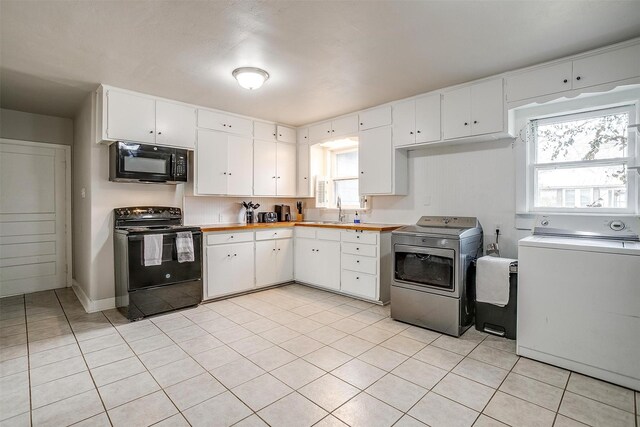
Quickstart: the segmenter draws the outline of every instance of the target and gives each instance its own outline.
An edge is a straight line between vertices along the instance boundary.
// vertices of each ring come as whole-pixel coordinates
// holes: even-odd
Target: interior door
[[[146,143],[155,143],[156,137],[155,133],[156,127],[156,122],[155,99],[112,90],[108,90],[107,95],[107,136],[111,139],[132,141]]]
[[[196,189],[199,194],[227,194],[228,170],[228,135],[222,132],[198,130],[198,144],[196,154]]]
[[[231,195],[246,196],[252,195],[253,183],[253,146],[251,138],[229,135],[227,147],[228,151],[228,179],[227,194]]]
[[[254,195],[259,196],[273,196],[277,195],[276,188],[277,175],[276,170],[277,147],[275,142],[271,142],[254,140]]]
[[[67,149],[60,146],[45,144],[27,144],[16,141],[0,140],[0,297],[65,287],[69,285],[70,277],[68,273],[66,219],[68,174],[66,161]]]
[[[276,191],[278,196],[295,196],[296,192],[296,145],[283,143],[278,143],[276,152],[277,158],[276,162],[277,168],[277,187]]]
[[[360,194],[370,195],[373,194],[387,194],[392,192],[393,180],[393,147],[391,131],[391,127],[383,127],[360,132],[359,145],[359,165],[360,169],[359,182],[359,188]]]

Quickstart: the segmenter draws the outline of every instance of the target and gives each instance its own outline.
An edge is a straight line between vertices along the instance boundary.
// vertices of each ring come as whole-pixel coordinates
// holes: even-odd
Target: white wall
[[[196,225],[200,226],[221,223],[234,223],[239,222],[239,215],[242,201],[252,201],[261,205],[257,212],[274,211],[275,204],[285,204],[290,206],[293,218],[295,221],[295,215],[296,199],[283,198],[247,197],[194,197],[184,197],[184,222],[188,225]]]
[[[364,214],[362,222],[413,224],[423,215],[453,215],[478,217],[484,230],[484,245],[495,241],[495,225],[501,225],[500,245],[502,257],[517,257],[517,240],[522,237],[522,233],[515,230],[515,161],[511,140],[498,141],[421,149],[409,153],[409,196],[397,196],[373,197],[370,200],[370,211]],[[325,212],[315,209],[310,209],[306,212],[309,219],[337,219],[337,213],[333,211]]]
[[[74,126],[72,119],[23,112],[19,111],[4,109],[0,109],[0,137],[4,138],[67,145],[72,145],[73,142]]]
[[[74,150],[78,152],[77,172],[74,178],[74,232],[76,236],[74,252],[83,251],[74,257],[78,264],[74,269],[74,278],[88,297],[102,307],[109,306],[115,296],[113,237],[113,208],[120,207],[142,205],[152,205],[182,207],[182,185],[169,185],[118,183],[109,181],[108,158],[108,146],[94,143],[93,120],[94,94],[90,94],[75,118],[77,134]],[[84,200],[78,195],[84,186],[87,196]]]

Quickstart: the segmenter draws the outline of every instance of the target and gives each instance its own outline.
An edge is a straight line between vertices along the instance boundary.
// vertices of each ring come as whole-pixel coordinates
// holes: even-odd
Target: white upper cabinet
[[[259,196],[276,196],[276,186],[277,174],[276,169],[277,147],[277,143],[273,142],[254,140],[254,195]]]
[[[307,144],[309,141],[309,128],[300,128],[296,130],[296,135],[297,143],[300,144]]]
[[[440,120],[441,114],[440,97],[439,93],[430,95],[402,102],[393,106],[393,138],[394,146],[405,146],[420,143],[425,143],[437,141],[441,139]]]
[[[276,180],[277,186],[276,191],[276,195],[281,196],[288,196],[295,197],[296,193],[296,160],[297,156],[296,145],[284,143],[277,143],[276,154],[276,166],[277,176]]]
[[[277,125],[276,129],[277,135],[277,140],[281,142],[292,143],[296,143],[296,130],[291,128],[280,125]]]
[[[276,125],[272,123],[268,123],[255,121],[254,124],[253,136],[256,139],[271,141],[275,141],[277,136],[276,131]]]
[[[640,43],[629,46],[605,51],[572,60],[568,60],[534,68],[529,70],[514,73],[507,78],[507,101],[512,102],[573,90],[640,77]]]
[[[158,100],[155,102],[156,114],[156,144],[167,145],[190,149],[195,149],[196,133],[196,109],[189,106]]]
[[[254,145],[254,195],[259,196],[288,196],[295,197],[296,193],[296,145],[283,143],[255,140]]]
[[[309,128],[309,140],[313,142],[353,135],[357,134],[359,128],[358,115],[350,115],[352,116],[343,117],[330,121],[314,125]]]
[[[397,195],[406,194],[407,188],[407,163],[406,152],[394,150],[392,139],[392,130],[390,126],[385,127],[376,128],[360,132],[358,154],[359,152],[359,193],[366,195]]]
[[[248,136],[252,136],[253,132],[253,122],[248,119],[240,117],[209,110],[198,109],[198,127],[214,130],[237,134]]]
[[[499,78],[485,81],[449,91],[444,93],[442,109],[443,119],[443,136],[445,140],[485,134],[501,132],[505,130],[504,122],[505,112],[504,108],[503,79]]]
[[[392,125],[392,113],[391,106],[384,106],[382,107],[376,108],[365,111],[359,113],[359,130],[365,130],[383,126]]]
[[[253,170],[252,166],[253,148],[252,140],[249,138],[237,136],[215,131],[198,130],[198,144],[195,156],[196,167],[195,178],[195,193],[199,195],[228,195],[243,196],[252,195],[252,184]]]
[[[640,76],[640,43],[629,47],[609,51],[599,54],[579,59],[573,61],[573,88],[576,89],[627,79]]]
[[[297,197],[311,197],[312,193],[312,186],[310,174],[310,148],[308,144],[298,144],[297,149]]]
[[[145,143],[155,143],[156,139],[156,121],[155,100],[152,98],[115,90],[106,89],[106,107],[103,102],[103,107],[106,111],[106,127],[103,120],[104,129],[103,134],[104,139],[113,140],[124,140]]]

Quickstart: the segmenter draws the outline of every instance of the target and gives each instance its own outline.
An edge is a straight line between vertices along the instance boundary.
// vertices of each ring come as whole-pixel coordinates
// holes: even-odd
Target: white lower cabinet
[[[211,298],[234,293],[241,292],[254,288],[254,241],[251,242],[228,244],[213,245],[206,248],[207,265],[207,297]]]
[[[256,270],[256,286],[265,286],[292,281],[293,279],[293,243],[291,237],[287,239],[256,241],[256,256],[255,260]]]
[[[336,290],[340,289],[340,241],[330,241],[317,239],[297,238],[295,244],[295,280],[301,282],[326,288]]]

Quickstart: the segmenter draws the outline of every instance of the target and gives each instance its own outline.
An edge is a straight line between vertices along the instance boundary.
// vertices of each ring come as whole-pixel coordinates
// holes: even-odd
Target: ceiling
[[[263,1],[241,0],[193,1],[70,1],[27,1],[1,0],[0,105],[4,108],[72,118],[85,95],[102,83],[177,100],[294,125],[300,125],[455,84],[530,65],[640,36],[640,1],[367,1]],[[239,87],[230,72],[238,66],[256,66],[266,69],[272,77],[261,89],[251,92]]]

